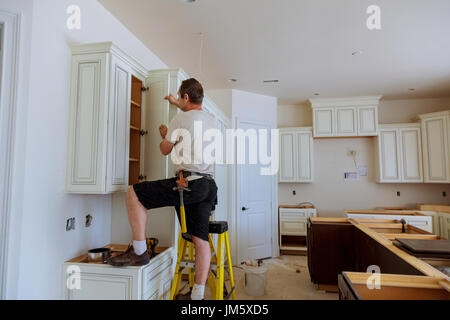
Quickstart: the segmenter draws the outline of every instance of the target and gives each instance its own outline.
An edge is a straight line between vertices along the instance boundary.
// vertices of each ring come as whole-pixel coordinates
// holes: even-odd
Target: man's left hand
[[[166,127],[163,123],[159,128],[160,136],[161,134],[162,139],[166,139],[165,138],[167,134],[168,130],[167,125]]]

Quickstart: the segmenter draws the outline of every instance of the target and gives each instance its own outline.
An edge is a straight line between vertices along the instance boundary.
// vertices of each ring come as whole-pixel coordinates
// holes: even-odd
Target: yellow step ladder
[[[228,225],[226,221],[209,221],[209,244],[211,251],[211,265],[208,277],[208,283],[210,287],[213,300],[220,300],[232,298],[234,300],[236,300],[235,288],[228,235]],[[170,300],[173,300],[179,292],[182,275],[184,270],[187,269],[189,276],[189,285],[192,290],[194,283],[195,257],[194,256],[194,244],[182,237],[183,233],[186,233],[186,227],[184,206],[180,206],[180,214],[182,229],[179,236],[178,245],[177,261],[171,289]],[[218,234],[217,248],[217,252],[214,246],[212,234]],[[229,288],[226,287],[224,275],[225,271],[228,273]],[[185,258],[188,253],[188,259]],[[225,260],[226,253],[226,262]]]

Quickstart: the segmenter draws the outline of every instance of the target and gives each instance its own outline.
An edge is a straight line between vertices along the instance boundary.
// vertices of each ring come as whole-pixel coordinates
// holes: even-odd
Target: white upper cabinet
[[[314,136],[318,137],[333,136],[335,131],[334,126],[334,108],[322,108],[320,109],[314,110],[313,114]]]
[[[70,193],[94,193],[99,194],[127,190],[129,176],[128,167],[130,132],[130,117],[131,83],[132,75],[141,79],[145,79],[145,70],[136,62],[127,56],[118,48],[111,43],[99,43],[101,44],[78,45],[72,47],[71,80],[71,90],[70,101],[66,190]]]
[[[357,107],[339,107],[335,109],[336,117],[336,136],[356,136],[358,131],[357,128]]]
[[[313,119],[314,137],[330,137],[373,136],[378,134],[378,107],[380,96],[374,97],[360,97],[340,99],[310,99],[311,106],[313,110]]]
[[[450,177],[450,111],[446,111],[420,115],[422,126],[423,159],[424,169],[424,181],[432,183],[450,183]]]
[[[312,130],[309,126],[304,128],[280,128],[280,159],[279,182],[290,182],[294,183],[313,182],[313,149]]]
[[[378,163],[378,182],[423,182],[422,155],[422,151],[420,129],[420,124],[410,123],[412,124],[400,124],[380,125],[376,144]]]

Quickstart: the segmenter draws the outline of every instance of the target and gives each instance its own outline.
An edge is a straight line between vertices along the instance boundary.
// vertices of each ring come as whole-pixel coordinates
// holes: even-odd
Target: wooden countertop
[[[441,205],[429,204],[425,204],[419,203],[417,206],[419,211],[428,211],[441,212],[450,213],[450,205]]]
[[[279,205],[279,208],[291,208],[308,209],[313,209],[316,207],[309,205],[300,205],[302,206],[298,205]]]
[[[416,211],[412,210],[345,210],[345,213],[350,214],[367,214],[388,215],[403,215],[420,216],[424,216],[424,215]]]
[[[97,264],[104,265],[104,263],[102,262],[89,262],[88,259],[88,253],[81,255],[65,262],[70,263],[82,263]],[[118,253],[127,251],[128,245],[124,244],[110,244],[103,247],[105,248],[109,248],[113,252],[118,252]],[[168,249],[168,247],[161,247],[157,246],[155,249],[156,256],[157,255],[164,251]]]

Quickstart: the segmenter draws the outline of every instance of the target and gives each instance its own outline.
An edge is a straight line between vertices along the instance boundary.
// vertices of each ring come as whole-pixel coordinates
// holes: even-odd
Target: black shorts
[[[209,218],[217,203],[217,187],[215,181],[211,178],[201,178],[188,182],[188,188],[192,191],[183,191],[183,198],[185,206],[187,233],[183,236],[186,240],[190,241],[192,235],[202,239],[208,242],[209,226]],[[132,186],[140,202],[147,210],[169,206],[174,206],[176,210],[179,222],[180,220],[180,203],[179,192],[173,189],[176,185],[177,177],[154,181],[145,181]]]

